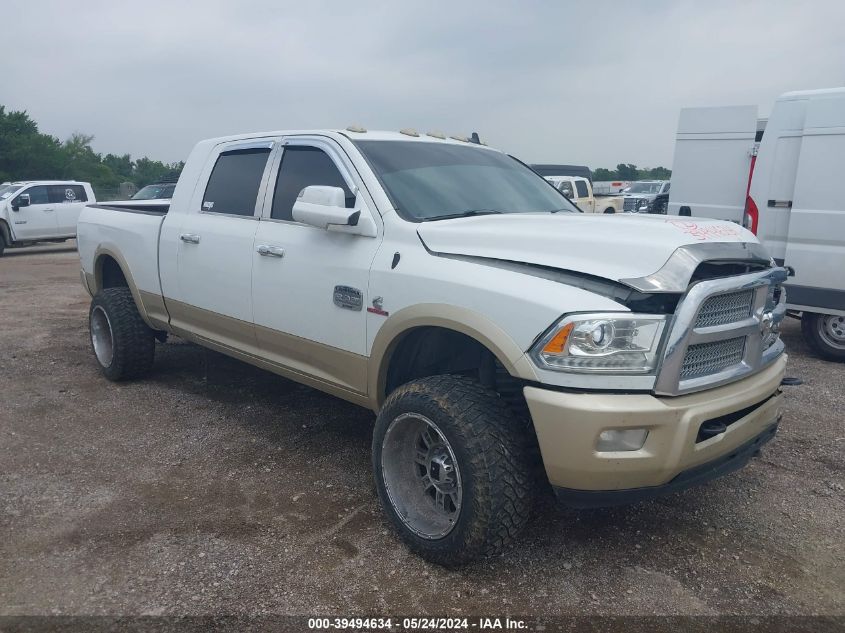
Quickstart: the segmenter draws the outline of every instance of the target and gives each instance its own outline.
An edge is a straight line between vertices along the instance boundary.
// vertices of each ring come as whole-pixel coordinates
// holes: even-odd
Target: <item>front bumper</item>
[[[782,395],[779,388],[786,366],[786,354],[755,375],[728,385],[684,396],[661,397],[645,394],[613,394],[561,392],[526,386],[524,393],[532,417],[548,479],[564,498],[574,499],[577,505],[607,505],[610,498],[617,498],[613,503],[637,500],[697,483],[741,467],[760,446],[753,441],[762,438],[769,439],[778,421]],[[602,430],[647,429],[648,435],[643,446],[635,451],[597,452],[596,447]],[[702,423],[714,420],[728,425],[724,432],[708,439],[698,436]]]

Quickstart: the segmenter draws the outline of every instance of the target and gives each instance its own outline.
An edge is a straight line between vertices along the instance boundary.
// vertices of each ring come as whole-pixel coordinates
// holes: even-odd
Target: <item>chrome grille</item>
[[[748,318],[751,314],[754,296],[753,290],[745,290],[731,293],[712,296],[703,303],[697,318],[695,327],[699,328],[716,326],[739,322]]]
[[[690,345],[685,354],[680,376],[682,380],[710,375],[739,364],[743,359],[746,337],[738,337],[729,339],[705,343]]]
[[[640,200],[637,198],[625,198],[623,204],[623,211],[629,212],[634,211],[640,206]]]

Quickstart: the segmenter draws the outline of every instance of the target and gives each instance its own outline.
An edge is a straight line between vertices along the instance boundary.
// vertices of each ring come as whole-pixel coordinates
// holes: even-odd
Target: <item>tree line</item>
[[[131,155],[99,154],[90,147],[94,137],[76,132],[63,142],[52,136],[39,131],[37,123],[24,111],[6,111],[6,107],[0,104],[0,182],[22,180],[77,180],[91,183],[95,191],[117,190],[121,183],[130,182],[139,188],[156,181],[176,179],[185,162],[165,163],[147,158],[132,159]]]
[[[648,180],[669,180],[671,177],[671,170],[664,167],[644,168],[639,168],[633,164],[618,164],[615,171],[604,168],[599,168],[592,171],[593,181],[611,181],[618,180],[625,181]]]
[[[96,191],[116,191],[122,182],[131,182],[138,188],[162,180],[176,180],[185,162],[165,163],[147,158],[132,159],[131,155],[99,154],[92,149],[93,136],[76,133],[63,142],[53,136],[39,132],[37,123],[24,111],[8,111],[0,104],[0,182],[20,180],[76,180],[90,182]],[[593,181],[661,179],[669,179],[672,171],[664,167],[640,168],[633,164],[618,164],[615,170],[600,168],[593,170]]]

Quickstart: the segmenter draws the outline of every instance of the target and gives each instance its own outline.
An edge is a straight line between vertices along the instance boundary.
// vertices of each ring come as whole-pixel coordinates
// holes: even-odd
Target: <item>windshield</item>
[[[137,192],[132,198],[134,200],[167,199],[172,198],[175,187],[175,184],[152,184],[144,187]]]
[[[400,215],[409,221],[426,221],[458,216],[491,213],[530,213],[564,211],[579,212],[576,208],[558,191],[541,177],[515,159],[499,152],[472,146],[464,146],[447,143],[404,141],[355,141],[356,145],[366,158]]]
[[[22,188],[22,185],[4,185],[0,187],[0,200],[6,199],[17,191]]]
[[[657,183],[643,182],[636,182],[621,191],[624,193],[636,193],[655,194],[659,193],[662,183],[658,182]]]

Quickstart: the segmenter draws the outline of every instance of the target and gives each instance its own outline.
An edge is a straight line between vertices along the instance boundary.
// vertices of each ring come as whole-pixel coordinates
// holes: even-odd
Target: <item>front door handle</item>
[[[194,244],[199,244],[200,240],[200,236],[196,234],[185,233],[180,235],[180,239],[184,242]]]
[[[277,246],[263,245],[258,245],[256,249],[259,255],[271,257],[284,258],[285,252],[283,248]]]
[[[48,209],[43,209],[43,212],[52,212],[55,210],[52,208],[46,208]]]

